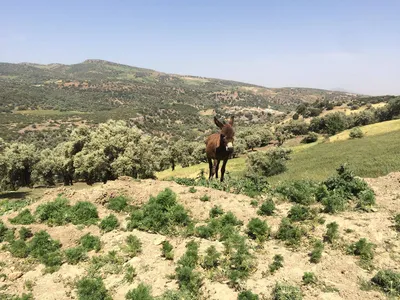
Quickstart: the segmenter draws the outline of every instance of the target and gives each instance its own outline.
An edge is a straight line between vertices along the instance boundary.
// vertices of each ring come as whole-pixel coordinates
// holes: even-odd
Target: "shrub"
[[[273,200],[271,199],[269,199],[262,203],[262,204],[257,212],[258,215],[265,215],[269,216],[273,215],[275,208],[275,204]]]
[[[35,212],[35,214],[40,222],[44,222],[51,226],[60,226],[65,224],[70,221],[69,216],[69,211],[70,207],[68,203],[68,200],[60,196],[52,202],[45,203],[38,206]]]
[[[30,252],[32,256],[39,259],[43,257],[49,253],[56,252],[61,246],[60,242],[57,240],[53,240],[49,234],[46,231],[42,230],[34,234],[32,239],[28,244]]]
[[[395,229],[400,232],[400,214],[397,214],[394,218],[395,225]]]
[[[127,228],[130,230],[137,228],[141,230],[149,230],[166,234],[176,231],[176,227],[186,226],[191,223],[189,216],[183,206],[178,204],[176,200],[176,194],[172,192],[172,190],[168,188],[159,193],[157,197],[150,197],[150,199],[142,208],[132,212]]]
[[[273,261],[269,266],[269,270],[271,274],[275,273],[275,271],[276,271],[282,267],[283,267],[283,263],[284,259],[283,256],[278,254],[274,256]]]
[[[285,172],[287,168],[286,165],[286,161],[290,159],[289,156],[292,150],[288,149],[279,148],[265,152],[257,152],[249,153],[247,157],[247,176],[252,177],[257,177],[261,176],[267,177],[279,174]]]
[[[130,266],[128,266],[125,272],[124,280],[128,282],[128,283],[132,283],[134,278],[137,276],[136,271],[136,269],[134,267]]]
[[[316,241],[314,245],[314,248],[312,252],[311,253],[310,258],[310,262],[315,263],[319,263],[321,259],[323,250],[324,250],[324,245],[322,241]]]
[[[311,284],[315,284],[317,283],[317,279],[314,273],[310,272],[305,272],[302,278],[304,284],[306,285]]]
[[[205,202],[210,201],[210,196],[208,195],[203,195],[200,199],[200,201]]]
[[[33,236],[32,232],[29,228],[23,227],[21,227],[19,231],[19,235],[20,239],[25,241],[26,240]]]
[[[295,204],[297,205],[292,206],[289,212],[288,213],[288,217],[291,221],[295,222],[296,221],[303,221],[309,219],[311,216],[310,210],[306,206]]]
[[[11,242],[15,241],[15,230],[17,229],[13,228],[9,228],[5,233],[4,236],[4,240],[10,243],[13,243]]]
[[[291,222],[288,218],[283,218],[280,224],[276,237],[278,239],[286,241],[288,245],[296,245],[300,243],[301,238],[303,234],[302,230],[300,228],[293,224]]]
[[[41,263],[42,263],[46,266],[45,273],[52,273],[58,270],[62,264],[62,256],[59,250],[56,251],[47,253],[43,256],[40,259]]]
[[[78,247],[67,249],[65,251],[65,256],[68,263],[74,265],[81,261],[85,261],[83,260],[87,259],[86,250],[85,248],[81,246],[76,246]]]
[[[360,192],[358,199],[357,207],[365,211],[369,211],[370,210],[372,206],[376,204],[375,200],[375,196],[374,192],[370,189]]]
[[[335,222],[334,222],[327,224],[327,231],[324,237],[324,241],[328,241],[327,242],[332,244],[336,240],[337,240],[339,236],[338,229],[339,225]]]
[[[105,232],[109,232],[115,229],[119,226],[119,222],[115,215],[111,214],[102,219],[99,225],[100,229]]]
[[[358,138],[362,138],[364,135],[364,133],[362,131],[359,127],[355,127],[350,130],[349,137],[352,139]]]
[[[396,296],[400,295],[400,273],[390,270],[380,270],[371,280],[374,284],[378,285],[382,290],[392,296]]]
[[[255,239],[260,242],[264,242],[269,235],[270,231],[270,229],[265,221],[263,221],[258,218],[252,218],[249,222],[247,228],[247,234],[248,234],[250,238]]]
[[[210,211],[209,216],[211,217],[209,218],[214,218],[224,214],[224,213],[223,209],[219,206],[214,206]]]
[[[111,198],[108,203],[107,206],[107,208],[115,211],[120,212],[124,210],[127,206],[128,205],[127,200],[124,196],[116,196],[118,197]]]
[[[258,300],[259,298],[260,297],[256,294],[254,294],[249,290],[245,290],[247,291],[243,291],[240,293],[239,294],[237,299],[240,300]]]
[[[337,192],[333,192],[322,200],[322,204],[324,205],[324,212],[334,214],[345,210],[346,209],[347,201],[345,197],[341,194]]]
[[[29,253],[29,249],[27,245],[24,240],[20,239],[20,240],[13,241],[10,246],[10,252],[12,255],[13,256],[19,258],[24,258],[28,257]]]
[[[24,209],[15,217],[9,220],[11,224],[17,224],[26,225],[31,224],[35,222],[35,219],[31,213],[32,212],[28,209]]]
[[[272,295],[273,300],[302,300],[302,295],[301,290],[297,287],[288,285],[284,285],[277,282],[273,290]]]
[[[280,185],[276,189],[276,191],[284,196],[290,201],[293,202],[304,205],[309,205],[315,202],[315,194],[317,187],[316,183],[308,180],[298,180],[291,182],[286,182]]]
[[[70,210],[71,218],[72,223],[76,225],[81,224],[87,225],[94,224],[98,221],[99,218],[96,206],[90,202],[84,201],[79,201],[73,206],[72,206]]]
[[[173,251],[173,247],[168,241],[164,241],[162,244],[162,256],[166,258],[168,260],[173,260],[174,255]]]
[[[86,277],[81,279],[77,282],[77,289],[78,299],[81,300],[112,300],[111,296],[109,296],[108,292],[101,278],[95,277],[94,278],[90,277]]]
[[[125,251],[131,256],[129,257],[133,257],[142,252],[142,245],[141,241],[137,237],[133,235],[129,235],[126,239],[126,246]]]
[[[83,248],[87,251],[95,250],[96,252],[100,251],[101,247],[101,243],[99,237],[91,235],[90,233],[85,234],[87,235],[82,236],[79,240],[79,242]]]
[[[365,238],[361,238],[360,240],[355,243],[351,244],[348,248],[348,253],[353,255],[360,256],[361,259],[365,261],[369,261],[373,259],[374,255],[374,250],[373,252],[375,245],[373,244],[368,242]]]
[[[213,245],[206,249],[206,255],[203,260],[202,265],[203,268],[206,269],[210,269],[214,268],[218,266],[221,254],[216,250],[215,245],[214,247]]]
[[[137,287],[137,288],[131,290],[126,294],[125,299],[128,300],[152,300],[154,299],[151,294],[151,287],[142,283],[140,283]]]
[[[189,192],[192,193],[196,193],[197,191],[194,187],[190,187]]]
[[[314,133],[315,132],[311,132],[301,140],[301,143],[305,143],[306,144],[316,142],[318,139],[318,134]]]
[[[5,239],[7,231],[8,233],[8,229],[7,226],[2,222],[4,221],[0,220],[0,243],[4,241]]]

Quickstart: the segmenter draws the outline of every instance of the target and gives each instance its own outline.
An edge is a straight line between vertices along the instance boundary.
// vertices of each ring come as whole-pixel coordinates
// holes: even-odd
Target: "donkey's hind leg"
[[[212,160],[211,158],[208,158],[209,168],[209,179],[211,179],[213,175],[213,169],[214,171],[213,167]]]

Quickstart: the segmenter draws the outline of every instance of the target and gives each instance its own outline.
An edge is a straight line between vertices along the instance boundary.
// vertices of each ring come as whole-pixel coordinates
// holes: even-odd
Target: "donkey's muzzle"
[[[233,147],[233,143],[231,142],[229,142],[226,147],[226,150],[229,152],[233,152],[234,148]]]

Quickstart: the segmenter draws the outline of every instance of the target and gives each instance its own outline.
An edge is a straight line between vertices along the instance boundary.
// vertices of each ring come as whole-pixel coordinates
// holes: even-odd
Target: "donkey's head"
[[[233,152],[233,146],[234,136],[235,132],[233,128],[234,118],[234,116],[232,116],[228,123],[224,124],[219,121],[216,117],[214,117],[214,121],[217,126],[221,129],[220,133],[221,137],[220,138],[220,146],[221,146],[225,147],[228,152]]]

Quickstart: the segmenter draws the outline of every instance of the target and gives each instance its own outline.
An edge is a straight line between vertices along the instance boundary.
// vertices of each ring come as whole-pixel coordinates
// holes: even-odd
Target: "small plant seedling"
[[[132,283],[134,279],[137,275],[136,270],[134,267],[130,266],[128,266],[125,271],[125,273],[124,280],[129,283]]]
[[[273,261],[269,266],[269,270],[271,274],[273,274],[279,269],[283,267],[283,263],[284,259],[282,255],[278,254],[274,256]]]
[[[131,257],[137,256],[138,254],[142,252],[142,245],[141,241],[137,237],[133,235],[129,235],[126,239],[126,245],[125,250],[130,256]]]
[[[268,237],[270,233],[270,229],[267,224],[266,221],[263,221],[258,218],[252,218],[248,224],[247,229],[247,233],[250,238],[258,240],[260,242],[264,242]]]
[[[210,218],[214,218],[224,214],[224,213],[223,209],[219,206],[214,206],[210,211],[209,216],[210,214]]]
[[[316,241],[314,245],[314,248],[312,252],[311,253],[310,258],[310,262],[315,263],[319,263],[321,259],[323,250],[324,250],[324,245],[322,241]]]
[[[217,267],[219,264],[219,262],[221,254],[216,250],[215,246],[210,246],[206,251],[206,255],[203,260],[202,265],[203,268],[207,269],[211,269]]]
[[[268,201],[263,202],[259,210],[257,211],[258,215],[265,215],[270,216],[274,214],[275,208],[275,204],[273,200],[271,199],[266,200]]]
[[[170,243],[169,241],[164,241],[162,244],[162,256],[166,258],[168,260],[173,260],[174,255],[173,252],[173,247]]]
[[[339,234],[338,229],[339,225],[335,222],[334,222],[327,224],[327,231],[325,235],[324,236],[324,241],[325,241],[332,244],[333,243],[339,238]]]
[[[253,199],[250,201],[250,205],[253,207],[256,207],[260,204],[259,203],[257,200]]]
[[[196,193],[197,192],[196,188],[192,187],[190,187],[189,192],[192,193]]]

